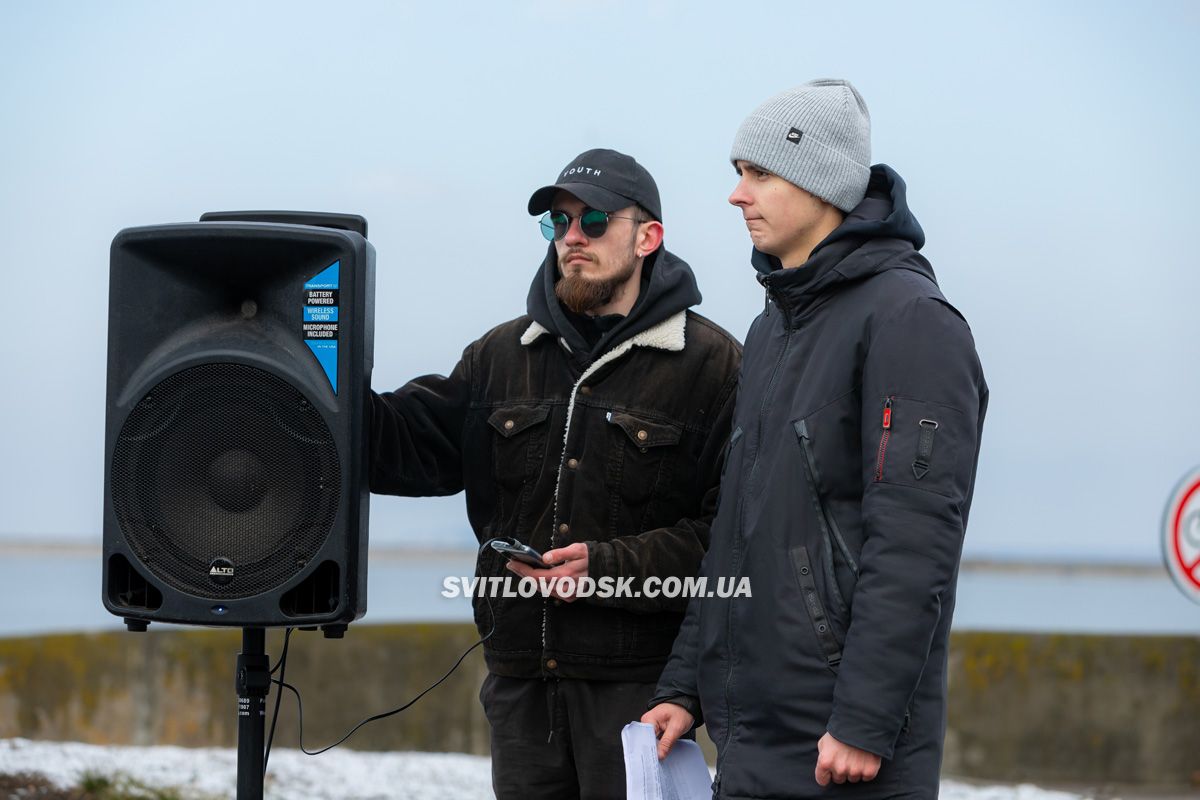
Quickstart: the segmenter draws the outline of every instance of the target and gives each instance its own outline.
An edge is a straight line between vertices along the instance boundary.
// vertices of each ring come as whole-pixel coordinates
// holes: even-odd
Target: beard
[[[570,273],[564,263],[566,257],[572,254],[569,252],[559,259],[560,278],[555,285],[555,296],[567,308],[576,313],[583,314],[608,304],[612,299],[617,290],[629,280],[635,272],[637,261],[632,252],[611,276],[603,278],[591,278],[577,271]]]

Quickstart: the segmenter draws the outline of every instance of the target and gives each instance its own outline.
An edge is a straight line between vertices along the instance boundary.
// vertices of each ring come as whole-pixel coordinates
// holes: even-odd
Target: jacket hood
[[[702,298],[692,269],[686,262],[662,247],[646,258],[643,264],[642,283],[638,298],[628,315],[608,332],[593,349],[571,322],[556,296],[554,288],[559,276],[555,246],[550,243],[545,257],[532,282],[527,299],[527,312],[532,319],[563,340],[582,363],[586,363],[628,339],[701,302]]]
[[[886,270],[900,268],[916,271],[936,281],[932,268],[923,257],[900,259],[890,257],[909,251],[915,255],[925,243],[924,231],[907,205],[905,181],[890,166],[880,164],[872,167],[866,196],[845,218],[841,224],[817,245],[804,267],[784,270],[778,258],[754,249],[752,259],[759,281],[770,290],[796,300],[804,296],[814,296],[833,284],[861,279]]]

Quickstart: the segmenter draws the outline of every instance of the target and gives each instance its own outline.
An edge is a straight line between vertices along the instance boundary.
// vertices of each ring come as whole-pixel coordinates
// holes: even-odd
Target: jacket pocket
[[[837,606],[837,612],[844,621],[848,616],[849,604],[842,595],[840,586],[836,578],[833,557],[835,549],[852,575],[857,576],[858,570],[856,559],[842,534],[835,517],[824,501],[821,488],[822,483],[808,425],[806,420],[797,420],[793,425],[802,454],[804,471],[808,480],[811,498],[824,543],[824,556],[821,560],[825,581],[832,599]]]
[[[659,485],[669,482],[673,456],[682,437],[682,427],[671,423],[655,421],[625,412],[609,411],[606,418],[614,433],[611,442],[606,479],[610,489],[617,492],[622,499],[631,504],[647,503],[658,494]]]
[[[814,634],[831,670],[836,671],[841,661],[841,646],[820,596],[813,572],[813,568],[807,548],[803,545],[792,548],[789,552],[791,563],[800,592],[803,604],[813,627]]]
[[[536,475],[545,456],[547,420],[550,412],[549,405],[526,405],[497,408],[488,418],[488,424],[495,432],[493,452],[493,474],[498,484],[510,490],[518,490]]]
[[[901,396],[892,396],[884,399],[880,425],[880,438],[874,480],[911,486],[951,497],[963,489],[955,485],[961,473],[957,463],[962,451],[961,443],[972,439],[975,432],[966,430],[966,417],[955,408],[939,403]]]

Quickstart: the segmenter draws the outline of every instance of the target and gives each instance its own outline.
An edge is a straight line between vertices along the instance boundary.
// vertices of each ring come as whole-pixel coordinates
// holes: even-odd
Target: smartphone
[[[513,540],[508,541],[502,540],[491,541],[491,548],[511,559],[515,559],[521,562],[539,569],[552,569],[551,565],[545,563],[538,552],[529,546]]]

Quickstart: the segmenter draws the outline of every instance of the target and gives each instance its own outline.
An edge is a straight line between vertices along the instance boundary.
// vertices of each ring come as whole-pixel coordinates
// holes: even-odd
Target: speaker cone
[[[180,371],[159,383],[140,400],[121,426],[111,465],[111,496],[116,517],[129,547],[150,572],[173,587],[203,598],[236,599],[267,592],[289,581],[313,559],[330,534],[337,512],[341,481],[337,451],[332,434],[318,410],[298,389],[270,372],[240,364],[210,363]]]

